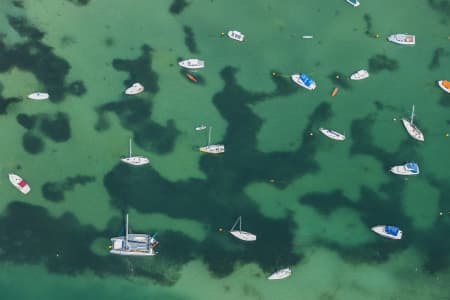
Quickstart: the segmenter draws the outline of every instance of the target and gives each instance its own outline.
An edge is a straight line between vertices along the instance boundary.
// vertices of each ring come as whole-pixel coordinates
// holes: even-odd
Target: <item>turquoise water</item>
[[[3,299],[59,299],[62,293],[66,299],[255,299],[448,299],[450,274],[450,214],[448,156],[450,145],[449,95],[440,90],[435,81],[450,78],[450,1],[411,1],[407,4],[390,1],[361,1],[361,7],[353,8],[344,1],[143,1],[98,0],[94,1],[6,0],[0,2],[0,127],[2,131],[0,197],[0,285]],[[124,213],[128,213],[133,232],[158,232],[159,255],[149,258],[116,257],[108,254],[109,238],[121,233]],[[194,127],[203,123],[213,126],[212,141],[225,143],[226,153],[218,158],[200,154],[196,148],[207,143],[207,131],[195,132]],[[200,79],[198,84],[190,83],[177,66],[178,59],[196,57],[206,60],[206,68],[192,74]],[[409,115],[413,103],[416,108],[416,122],[426,136],[423,144],[409,138],[398,119]],[[152,166],[136,168],[121,164],[118,157],[127,153],[129,137],[134,137],[134,153],[149,156]],[[226,231],[241,214],[245,229],[258,235],[258,241],[247,244],[232,238]],[[401,241],[386,240],[372,233],[369,227],[380,224],[399,225],[405,234]],[[390,166],[413,160],[420,165],[421,175],[411,178],[397,177],[387,172]],[[305,71],[318,83],[316,91],[307,91],[291,83],[289,74]],[[405,32],[416,34],[417,44],[413,47],[403,47],[386,42],[387,35]],[[6,175],[13,171],[29,181],[32,192],[25,197],[11,186]],[[318,127],[328,127],[347,134],[346,142],[336,143],[319,134]],[[271,283],[264,279],[272,272],[288,265],[294,270],[291,278]],[[132,97],[123,95],[123,90],[137,80],[145,86],[146,92]],[[52,101],[30,102],[24,98],[33,91],[49,91]],[[246,34],[246,42],[238,43],[220,35],[233,28]],[[347,79],[350,74],[362,68],[370,70],[370,78],[357,83]],[[329,95],[336,85],[340,90],[334,98]],[[314,39],[302,40],[301,35],[314,35]]]

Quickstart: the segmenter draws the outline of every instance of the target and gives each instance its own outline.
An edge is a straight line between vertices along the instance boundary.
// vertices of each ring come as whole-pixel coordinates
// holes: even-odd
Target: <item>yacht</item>
[[[223,144],[215,144],[211,145],[211,132],[212,128],[211,126],[209,130],[208,141],[208,145],[199,148],[200,152],[211,154],[221,154],[225,152],[225,148]]]
[[[178,63],[179,65],[180,66],[187,69],[200,69],[205,67],[205,63],[203,60],[192,58],[193,59],[189,59],[181,61]]]
[[[292,272],[293,271],[289,268],[284,268],[286,269],[282,269],[275,272],[268,277],[269,280],[277,280],[286,278],[290,276],[291,276]]]
[[[297,84],[309,90],[314,90],[316,87],[316,83],[305,74],[301,73],[302,74],[295,74],[291,75],[291,79]]]
[[[420,173],[418,164],[414,162],[408,162],[403,165],[394,166],[389,170],[393,173],[399,175],[417,175]]]
[[[347,4],[348,3],[354,7],[358,7],[360,4],[361,3],[357,0],[346,0]]]
[[[237,238],[241,240],[248,241],[255,241],[256,239],[256,235],[253,234],[245,231],[242,231],[242,218],[243,217],[239,216],[233,226],[230,230],[230,234]],[[235,230],[235,228],[237,225],[238,223],[239,225],[239,230]]]
[[[28,96],[27,95],[28,99],[33,100],[44,100],[49,99],[49,95],[48,93],[37,92],[30,94]]]
[[[361,80],[365,79],[369,77],[369,74],[367,70],[362,69],[352,74],[350,77],[351,80]]]
[[[12,185],[18,189],[18,190],[24,194],[28,194],[30,191],[31,190],[30,187],[26,181],[24,180],[19,176],[15,174],[10,173],[9,175],[9,179]]]
[[[402,232],[399,228],[395,226],[379,225],[371,228],[371,230],[380,235],[387,238],[399,240],[402,238]]]
[[[232,31],[228,31],[227,36],[228,34],[228,37],[234,40],[241,42],[243,42],[245,37],[241,32],[234,30],[230,30]]]
[[[441,88],[443,90],[448,93],[450,93],[450,81],[446,80],[441,80],[437,82],[439,83],[438,84]]]
[[[202,124],[198,126],[194,129],[197,131],[202,131],[206,129],[208,127],[206,125]]]
[[[130,137],[129,144],[129,156],[127,157],[123,157],[122,156],[121,161],[128,164],[137,166],[149,164],[150,162],[148,158],[143,156],[133,156],[132,153],[132,140]]]
[[[156,234],[152,236],[148,234],[130,234],[128,231],[128,213],[126,216],[125,235],[126,236],[122,236],[111,238],[110,254],[113,254],[127,256],[153,256],[158,253],[153,249],[158,245],[158,241],[155,238]]]
[[[415,35],[405,34],[393,34],[388,37],[388,40],[391,42],[402,45],[415,45]]]
[[[125,94],[130,95],[135,95],[140,93],[144,91],[144,86],[139,83],[134,83],[133,85],[125,90]]]
[[[424,136],[423,134],[416,125],[413,124],[415,106],[413,104],[412,109],[411,119],[409,120],[405,118],[403,118],[401,119],[404,126],[410,136],[419,141],[424,141]]]
[[[331,130],[323,128],[319,128],[319,131],[323,134],[331,139],[339,141],[344,141],[346,137],[345,136],[345,135],[340,133],[333,130]]]

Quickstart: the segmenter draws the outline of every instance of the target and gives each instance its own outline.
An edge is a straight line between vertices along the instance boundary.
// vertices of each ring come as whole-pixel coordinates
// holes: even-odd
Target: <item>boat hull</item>
[[[143,92],[144,91],[144,87],[139,83],[134,83],[133,85],[125,90],[125,94],[130,95],[135,95]]]
[[[255,241],[256,239],[256,235],[253,234],[245,231],[233,230],[235,231],[230,231],[230,234],[239,239],[245,241]]]
[[[234,30],[230,30],[232,31],[228,31],[227,36],[228,34],[228,37],[232,39],[237,41],[242,42],[244,41],[245,37],[241,32]]]
[[[180,66],[187,69],[200,69],[205,67],[205,63],[203,60],[195,59],[189,59],[187,60],[181,61],[178,63],[179,65]]]
[[[440,88],[444,91],[448,93],[450,93],[450,87],[447,88],[444,84],[444,80],[440,80],[439,82],[438,80],[438,84]]]
[[[315,82],[313,80],[311,84],[312,85],[307,86],[300,78],[300,74],[292,74],[291,77],[292,81],[304,88],[308,90],[314,90],[317,86]]]
[[[211,154],[221,154],[225,152],[225,148],[224,145],[207,145],[209,146],[200,147],[199,150],[201,152]]]
[[[323,128],[319,128],[319,131],[324,135],[331,139],[338,141],[343,141],[346,139],[345,135],[342,134],[333,130],[331,130]]]
[[[44,100],[49,99],[49,94],[47,93],[36,92],[36,93],[29,94],[27,97],[28,99],[33,100]]]
[[[393,34],[388,37],[388,41],[389,41],[396,44],[403,45],[415,45],[415,35],[401,34]]]
[[[149,159],[145,157],[141,156],[135,156],[131,157],[127,157],[121,158],[121,161],[127,164],[133,165],[136,166],[145,165],[150,163]]]
[[[24,180],[19,176],[15,174],[9,174],[9,179],[12,185],[18,189],[18,190],[24,194],[28,194],[29,193],[31,189],[27,182]]]
[[[208,127],[205,125],[200,125],[196,127],[195,130],[198,131],[202,131],[206,129]]]
[[[411,123],[408,119],[403,118],[401,119],[403,124],[403,125],[410,136],[415,139],[419,141],[424,141],[424,136],[422,132],[418,129],[418,127]]]
[[[284,279],[290,276],[291,276],[292,272],[290,268],[286,268],[278,271],[272,274],[267,278],[270,280],[277,280]]]
[[[350,79],[353,80],[361,80],[365,79],[369,77],[369,73],[365,70],[360,70],[356,72],[350,76]]]
[[[385,232],[385,225],[378,225],[380,226],[375,226],[371,228],[371,230],[381,236],[392,239],[397,240],[398,240],[402,239],[402,233],[401,229],[396,236],[392,235],[389,234]]]
[[[389,170],[393,173],[397,175],[409,176],[410,175],[417,175],[419,174],[419,170],[417,173],[412,172],[406,168],[402,165],[398,165],[400,166],[394,166]]]

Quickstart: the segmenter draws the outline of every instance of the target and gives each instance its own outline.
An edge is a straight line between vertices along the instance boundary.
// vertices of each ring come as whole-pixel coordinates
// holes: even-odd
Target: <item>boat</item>
[[[291,276],[292,272],[293,271],[289,268],[286,268],[279,270],[275,272],[268,277],[269,280],[277,280],[286,278],[290,276]]]
[[[350,77],[351,80],[361,80],[365,79],[369,77],[369,74],[367,70],[362,69],[352,74]]]
[[[227,34],[229,38],[230,38],[237,41],[242,42],[244,41],[245,36],[241,32],[234,30],[229,30]]]
[[[311,35],[304,35],[303,34],[302,39],[313,39],[313,36]]]
[[[133,85],[125,90],[125,94],[130,95],[135,95],[140,93],[144,91],[144,87],[139,83],[134,83]]]
[[[113,254],[127,256],[153,256],[158,253],[154,250],[159,243],[155,238],[156,234],[152,236],[148,234],[130,234],[128,228],[128,213],[126,216],[125,236],[115,237],[111,238],[111,247],[110,253]]]
[[[33,100],[44,100],[49,99],[49,95],[48,93],[37,92],[30,94],[28,96],[27,95],[28,99]]]
[[[390,42],[402,45],[415,45],[415,35],[405,34],[393,34],[388,37],[388,41],[390,41]]]
[[[148,158],[143,156],[132,156],[132,140],[130,137],[129,144],[129,156],[127,157],[122,157],[120,160],[123,162],[128,164],[137,166],[149,164],[150,162]]]
[[[215,144],[211,145],[211,132],[212,128],[211,126],[209,130],[208,141],[208,145],[199,148],[200,152],[202,152],[210,154],[220,154],[225,152],[225,149],[223,144]]]
[[[200,69],[205,67],[205,61],[193,58],[191,59],[189,59],[181,61],[178,63],[179,65],[180,66],[187,69]]]
[[[443,90],[448,93],[450,93],[450,81],[446,80],[441,80],[437,82],[439,83],[438,84],[441,88]]]
[[[255,241],[256,239],[256,235],[253,234],[245,231],[242,231],[242,218],[243,217],[239,216],[233,226],[230,230],[230,234],[239,239],[245,241]],[[238,223],[239,225],[239,230],[235,230],[235,228],[237,225]]]
[[[361,3],[357,0],[346,0],[347,4],[348,3],[354,7],[358,7],[360,4]]]
[[[18,190],[24,194],[28,194],[30,191],[31,190],[30,187],[27,182],[17,175],[12,173],[9,174],[9,179],[12,185],[16,187]]]
[[[335,96],[337,93],[339,89],[337,88],[339,87],[335,87],[332,92],[331,95],[331,96]]]
[[[405,118],[403,118],[401,119],[404,126],[410,136],[419,141],[424,141],[424,137],[423,133],[419,130],[417,126],[413,124],[414,112],[415,107],[413,104],[412,109],[411,119],[409,120]]]
[[[197,83],[197,79],[191,74],[187,72],[186,71],[185,75],[189,80],[195,83]]]
[[[197,131],[202,131],[206,129],[208,127],[206,125],[202,124],[198,126],[194,129]]]
[[[333,130],[331,130],[323,128],[319,128],[319,131],[323,134],[331,139],[339,141],[342,141],[346,139],[345,135],[340,133]]]
[[[399,240],[402,238],[402,232],[399,228],[395,226],[379,225],[371,228],[371,230],[380,235],[388,238]]]
[[[301,73],[302,74],[295,74],[291,75],[291,79],[296,83],[301,86],[309,90],[314,90],[316,87],[316,83],[305,74]]]
[[[400,165],[394,166],[389,170],[393,173],[399,175],[417,175],[420,173],[418,164],[414,162],[408,162],[403,165]]]

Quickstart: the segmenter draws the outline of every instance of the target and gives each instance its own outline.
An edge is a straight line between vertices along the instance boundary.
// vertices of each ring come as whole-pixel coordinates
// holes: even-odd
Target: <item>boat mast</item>
[[[130,137],[129,144],[129,156],[131,159],[132,153],[132,140]]]
[[[128,214],[126,214],[126,226],[125,231],[126,229],[125,234],[125,249],[128,250]]]
[[[241,229],[242,222],[242,218],[240,215],[239,220],[239,232],[243,231]]]
[[[211,143],[211,133],[212,127],[209,128],[208,143],[208,147]]]
[[[411,119],[410,123],[413,124],[414,113],[415,107],[413,104],[412,108]]]

